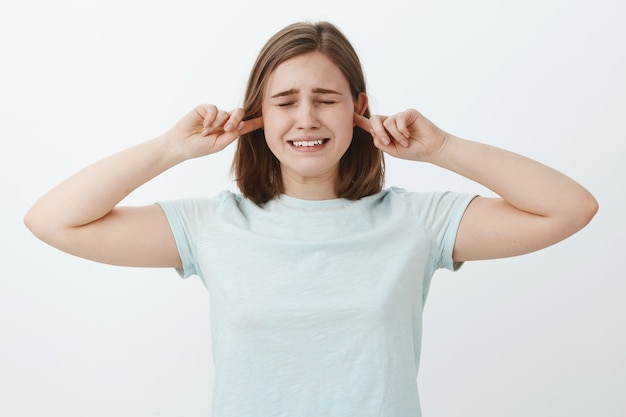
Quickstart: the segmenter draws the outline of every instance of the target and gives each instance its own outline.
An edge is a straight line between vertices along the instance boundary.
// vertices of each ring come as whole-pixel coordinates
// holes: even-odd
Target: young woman
[[[163,135],[93,164],[48,192],[26,213],[25,224],[42,240],[62,250],[91,260],[120,265],[177,268],[182,276],[200,275],[210,294],[215,375],[213,416],[420,416],[416,377],[420,354],[422,306],[434,271],[443,267],[454,270],[464,261],[521,255],[554,244],[584,227],[596,213],[597,203],[589,192],[567,176],[523,156],[448,134],[412,108],[391,116],[370,116],[364,78],[358,57],[345,36],[329,23],[298,23],[284,28],[267,42],[251,71],[243,108],[228,112],[211,105],[199,105]],[[241,194],[224,192],[214,197],[165,202],[143,207],[121,207],[117,204],[130,192],[178,163],[222,150],[239,137],[233,169]],[[482,184],[497,193],[498,199],[449,192],[418,193],[383,187],[384,153],[400,158],[432,163]]]

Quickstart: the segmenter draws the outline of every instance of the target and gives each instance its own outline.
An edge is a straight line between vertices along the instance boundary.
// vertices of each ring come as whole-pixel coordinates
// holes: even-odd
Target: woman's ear
[[[357,98],[354,102],[354,112],[360,115],[363,115],[368,105],[368,98],[366,93],[359,93],[358,97]]]

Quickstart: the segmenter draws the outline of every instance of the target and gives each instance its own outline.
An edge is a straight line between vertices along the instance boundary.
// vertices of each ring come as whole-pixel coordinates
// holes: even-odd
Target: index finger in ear
[[[261,116],[256,118],[245,120],[240,124],[239,133],[241,135],[257,130],[263,127],[263,117]]]
[[[364,130],[369,133],[372,129],[372,127],[371,123],[369,119],[357,113],[354,113],[353,119],[353,123],[360,128]]]
[[[235,130],[237,130],[237,126],[239,126],[244,116],[244,112],[242,108],[237,108],[229,112],[229,117],[227,121],[224,126],[224,131],[229,132]]]

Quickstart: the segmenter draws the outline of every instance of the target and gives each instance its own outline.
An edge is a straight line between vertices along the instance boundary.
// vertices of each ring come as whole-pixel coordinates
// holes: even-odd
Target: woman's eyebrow
[[[270,97],[273,98],[284,97],[286,96],[293,95],[298,93],[298,90],[294,89],[289,89],[275,94]]]
[[[313,93],[322,94],[332,94],[341,95],[341,93],[333,90],[321,88],[316,88],[312,90]]]
[[[276,98],[288,96],[293,95],[299,93],[299,89],[290,89],[275,94],[270,97],[272,98]],[[323,88],[315,88],[311,91],[316,94],[332,94],[341,95],[341,93],[334,90]]]

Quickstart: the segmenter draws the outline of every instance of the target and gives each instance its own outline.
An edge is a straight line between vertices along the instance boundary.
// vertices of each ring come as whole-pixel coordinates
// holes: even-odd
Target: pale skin
[[[41,197],[25,216],[25,224],[40,239],[68,253],[100,262],[118,265],[148,267],[181,267],[181,262],[171,230],[164,214],[158,205],[123,207],[118,205],[130,192],[172,167],[187,160],[219,152],[244,133],[263,128],[269,145],[281,162],[284,174],[285,194],[300,198],[315,199],[335,198],[334,183],[337,172],[337,158],[351,138],[345,136],[355,125],[373,134],[375,146],[393,157],[433,164],[478,182],[498,194],[498,198],[477,197],[469,205],[461,221],[453,253],[455,262],[515,256],[538,250],[559,242],[585,226],[596,213],[598,206],[593,196],[574,180],[551,168],[520,155],[488,145],[459,138],[442,130],[416,110],[410,109],[391,116],[361,117],[367,105],[367,97],[362,93],[355,101],[350,94],[347,80],[336,73],[338,67],[314,53],[294,58],[278,67],[270,77],[263,101],[263,117],[244,121],[242,108],[227,112],[209,104],[199,105],[163,135],[101,160],[72,176]],[[295,153],[288,140],[323,138],[327,146],[319,153]],[[288,96],[289,104],[276,100]]]

